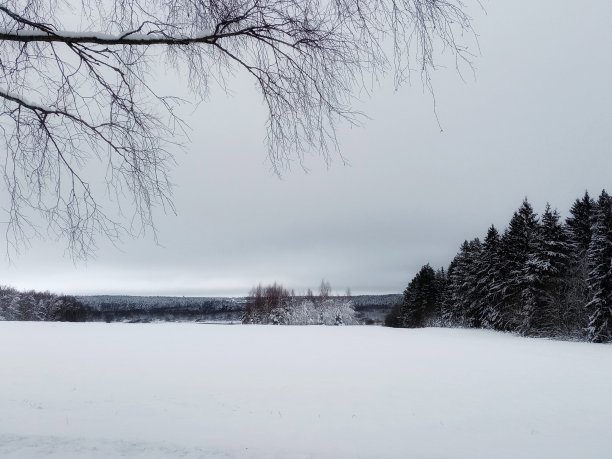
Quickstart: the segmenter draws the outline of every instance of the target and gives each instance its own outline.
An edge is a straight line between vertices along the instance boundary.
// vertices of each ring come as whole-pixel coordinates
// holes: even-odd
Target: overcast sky
[[[359,106],[370,118],[360,127],[339,130],[340,147],[350,166],[335,160],[329,170],[318,156],[307,157],[308,174],[297,166],[278,180],[266,162],[264,111],[249,79],[233,79],[230,96],[213,87],[210,99],[187,116],[193,131],[187,153],[178,153],[178,164],[172,176],[177,185],[175,199],[178,215],[157,215],[159,246],[150,237],[124,241],[119,250],[102,242],[94,260],[76,265],[64,254],[62,243],[35,240],[27,253],[0,265],[0,283],[22,288],[77,294],[244,295],[255,283],[277,281],[300,292],[326,278],[337,292],[350,287],[354,293],[400,293],[421,265],[447,266],[464,238],[482,237],[491,223],[502,229],[526,195],[541,213],[547,200],[565,216],[570,204],[587,189],[595,196],[604,188],[612,189],[612,2],[604,0],[585,2],[534,1],[485,2],[486,14],[472,8],[482,53],[476,59],[476,78],[466,73],[464,82],[452,68],[439,70],[433,78],[442,133],[437,125],[430,98],[417,82],[395,92],[389,79]]]

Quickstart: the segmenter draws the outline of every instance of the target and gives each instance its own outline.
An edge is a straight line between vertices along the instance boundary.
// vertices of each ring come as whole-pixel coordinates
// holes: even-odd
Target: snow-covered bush
[[[288,306],[283,311],[285,314],[281,323],[292,325],[357,325],[358,323],[353,305],[351,299],[341,298],[328,298],[321,301],[313,301],[301,299],[296,299],[290,302]]]
[[[264,287],[260,284],[252,289],[247,298],[245,312],[243,319],[243,323],[277,323],[276,318],[278,310],[286,306],[292,297],[288,290],[281,285],[275,283]]]
[[[252,323],[286,325],[355,325],[359,323],[351,300],[346,298],[328,298],[286,297],[271,308],[263,307],[257,312],[254,308],[248,309],[242,323]]]

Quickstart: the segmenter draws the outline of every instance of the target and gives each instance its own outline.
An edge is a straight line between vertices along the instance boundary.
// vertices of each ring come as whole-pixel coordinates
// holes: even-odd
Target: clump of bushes
[[[282,286],[276,283],[266,286],[259,285],[253,288],[247,297],[246,308],[242,323],[254,324],[301,325],[355,325],[359,323],[350,297],[334,297],[330,295],[331,289],[328,283],[322,281],[320,294],[316,296],[309,290],[305,296],[297,296]]]

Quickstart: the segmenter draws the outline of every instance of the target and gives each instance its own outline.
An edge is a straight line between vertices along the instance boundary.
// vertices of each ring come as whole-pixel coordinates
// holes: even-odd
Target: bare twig
[[[180,100],[158,94],[147,81],[151,59],[165,51],[169,65],[189,75],[189,87],[200,99],[206,95],[209,78],[221,79],[234,69],[242,69],[256,81],[268,111],[267,134],[270,162],[278,173],[294,159],[301,161],[305,151],[316,149],[329,161],[329,152],[336,147],[336,127],[340,121],[357,122],[360,116],[352,107],[354,86],[393,67],[398,85],[415,69],[429,87],[436,46],[453,52],[458,62],[470,63],[471,53],[454,38],[472,30],[462,0],[149,0],[84,0],[79,4],[57,0],[7,0],[0,5],[0,137],[4,144],[3,174],[7,193],[7,249],[12,252],[27,244],[28,237],[42,229],[35,216],[44,216],[48,232],[67,239],[70,254],[82,258],[92,253],[98,233],[115,241],[123,232],[138,233],[153,226],[153,211],[157,205],[173,210],[168,172],[174,160],[169,147],[181,143],[184,123],[174,112]],[[132,209],[129,226],[112,218],[96,195],[101,180],[117,203]],[[107,167],[104,177],[91,171],[100,160]],[[83,25],[78,29],[63,26],[76,18]],[[385,53],[390,38],[393,52]]]

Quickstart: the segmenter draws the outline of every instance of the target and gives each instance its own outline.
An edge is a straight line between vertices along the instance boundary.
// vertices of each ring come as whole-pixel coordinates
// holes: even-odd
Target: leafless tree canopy
[[[415,71],[429,85],[429,72],[435,68],[434,48],[449,49],[459,61],[469,61],[469,52],[456,38],[472,31],[462,0],[83,0],[6,0],[0,3],[0,123],[5,194],[5,226],[9,251],[16,250],[35,232],[44,231],[66,239],[72,256],[89,255],[99,234],[115,240],[125,230],[136,233],[152,227],[152,212],[157,206],[172,210],[169,169],[174,161],[169,151],[183,140],[183,123],[174,110],[183,101],[156,91],[149,80],[152,63],[164,56],[169,66],[188,75],[189,88],[196,96],[204,97],[211,79],[222,82],[227,72],[244,71],[253,78],[268,110],[267,141],[271,163],[277,171],[308,150],[318,149],[327,160],[329,149],[335,146],[335,129],[338,122],[356,120],[351,106],[353,90],[386,70],[394,69],[398,84]],[[104,184],[113,202],[129,210],[123,218],[99,205],[97,180]]]

